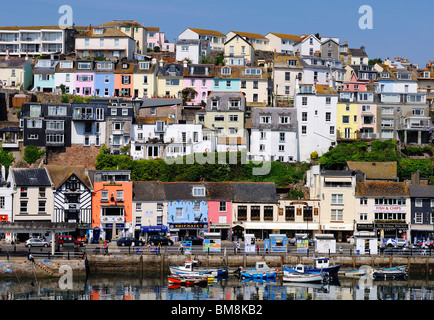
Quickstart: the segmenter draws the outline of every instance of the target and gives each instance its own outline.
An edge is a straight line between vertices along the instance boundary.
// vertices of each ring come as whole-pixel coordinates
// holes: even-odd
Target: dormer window
[[[140,62],[139,64],[139,68],[143,70],[145,69],[146,70],[150,68],[150,63],[148,62]]]
[[[91,68],[91,63],[89,62],[79,62],[78,64],[78,68],[81,69],[85,69],[90,70]]]
[[[260,75],[262,74],[262,70],[259,68],[246,68],[245,70],[245,74],[248,75]]]
[[[129,68],[128,67],[128,64],[124,63],[123,65],[122,63],[122,68],[125,69]]]
[[[230,75],[231,73],[231,68],[227,67],[223,67],[221,70],[221,74],[226,75]]]
[[[288,67],[289,66],[296,66],[297,64],[297,60],[291,59],[289,60],[287,60]]]
[[[381,77],[384,78],[389,78],[389,73],[383,72],[382,74],[381,72]]]
[[[102,28],[94,28],[93,31],[94,34],[102,35],[104,33],[104,29]]]
[[[211,99],[211,104],[212,108],[217,108],[219,104],[219,100],[215,99],[213,99],[212,101]]]
[[[426,72],[425,70],[424,74],[423,72],[424,78],[430,78],[430,72]]]
[[[193,187],[193,196],[197,197],[201,197],[205,196],[205,187]]]

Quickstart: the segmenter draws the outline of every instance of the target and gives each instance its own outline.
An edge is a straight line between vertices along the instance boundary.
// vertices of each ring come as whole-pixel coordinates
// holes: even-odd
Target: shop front
[[[327,223],[321,225],[321,232],[324,233],[328,233],[333,235],[337,242],[346,242],[348,237],[353,236],[354,226],[352,223]]]
[[[168,231],[169,230],[167,226],[160,225],[158,226],[141,226],[140,229],[140,234],[137,234],[137,231],[136,234],[136,238],[140,238],[147,239],[149,236],[154,235],[166,235]]]
[[[174,222],[169,224],[169,231],[171,239],[176,239],[180,241],[186,236],[199,236],[203,237],[204,233],[209,231],[209,224],[206,222]]]

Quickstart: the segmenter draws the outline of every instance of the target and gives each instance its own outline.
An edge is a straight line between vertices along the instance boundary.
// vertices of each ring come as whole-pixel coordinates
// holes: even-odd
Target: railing
[[[86,113],[84,114],[73,114],[73,120],[95,120],[95,113]]]

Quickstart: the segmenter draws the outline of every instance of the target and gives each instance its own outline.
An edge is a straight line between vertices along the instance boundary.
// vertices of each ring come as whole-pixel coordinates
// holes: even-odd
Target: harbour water
[[[0,299],[5,300],[130,300],[164,301],[175,300],[185,301],[189,300],[212,301],[238,301],[295,300],[319,300],[323,301],[354,300],[434,300],[434,278],[430,279],[425,275],[413,275],[405,280],[390,280],[384,281],[374,280],[370,277],[354,278],[348,278],[340,276],[328,283],[320,284],[292,284],[283,282],[281,277],[273,281],[243,281],[234,276],[230,276],[226,279],[221,279],[205,286],[179,287],[168,285],[167,275],[159,273],[145,273],[143,274],[116,274],[92,276],[85,278],[73,278],[71,287],[65,288],[60,279],[15,278],[0,280]]]

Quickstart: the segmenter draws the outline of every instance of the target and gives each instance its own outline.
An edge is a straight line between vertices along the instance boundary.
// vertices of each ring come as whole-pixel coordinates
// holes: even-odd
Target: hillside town
[[[2,223],[74,223],[77,229],[69,234],[77,238],[97,242],[127,235],[145,240],[152,235],[162,235],[177,239],[212,232],[219,233],[222,240],[242,239],[247,232],[265,240],[272,234],[284,234],[292,238],[297,234],[332,234],[337,241],[346,241],[357,232],[366,231],[378,238],[404,239],[414,245],[434,238],[434,151],[433,138],[434,60],[422,66],[400,57],[382,59],[368,55],[369,48],[334,35],[310,34],[297,35],[269,32],[265,35],[231,30],[227,35],[215,30],[186,28],[174,43],[169,42],[160,27],[147,27],[133,20],[114,20],[100,25],[63,28],[56,26],[0,26],[0,145],[1,149],[0,216]],[[309,165],[297,187],[298,196],[291,196],[295,186],[268,180],[228,181],[201,179],[194,181],[165,181],[159,176],[138,175],[117,165],[97,166],[98,156],[126,157],[132,161],[148,161],[150,167],[158,160],[179,164],[187,163],[188,156],[196,156],[195,161],[205,163],[218,154],[242,156],[242,160],[265,168],[256,175],[267,175],[266,164],[278,162],[292,168],[302,163]],[[341,145],[363,142],[369,151],[375,141],[394,141],[396,153],[406,161],[423,160],[429,163],[404,176],[398,161],[380,161],[369,158],[347,159],[332,169],[321,164],[321,156]],[[5,234],[7,241],[26,240],[29,234]]]

